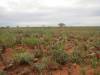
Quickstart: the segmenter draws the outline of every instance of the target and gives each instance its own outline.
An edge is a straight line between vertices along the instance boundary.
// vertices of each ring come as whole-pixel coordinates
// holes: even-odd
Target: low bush
[[[64,50],[64,44],[61,42],[57,43],[57,44],[53,46],[53,49],[60,50]]]
[[[80,64],[84,63],[84,60],[81,55],[78,51],[74,51],[71,55],[71,59],[72,63]]]
[[[43,63],[37,63],[33,65],[35,66],[33,67],[37,70],[36,71],[40,72],[45,69],[45,64]]]
[[[34,45],[38,45],[39,44],[39,40],[36,38],[33,37],[29,38],[23,38],[22,43],[29,46],[33,47]]]
[[[15,44],[15,37],[12,35],[6,34],[4,35],[0,35],[0,46],[1,46],[3,50],[7,48],[8,47],[13,47]]]
[[[67,60],[68,60],[68,56],[64,50],[52,50],[52,59],[57,62],[57,63],[62,65],[66,64]]]
[[[25,64],[30,64],[30,63],[33,59],[33,55],[27,52],[16,52],[15,54],[14,52],[13,58],[16,63]]]

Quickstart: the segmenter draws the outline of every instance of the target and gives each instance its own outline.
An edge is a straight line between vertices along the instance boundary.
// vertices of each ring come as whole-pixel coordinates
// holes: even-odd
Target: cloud
[[[41,25],[46,24],[51,25],[52,23],[52,25],[56,24],[60,22],[63,22],[67,24],[67,25],[71,24],[72,25],[82,25],[87,24],[85,25],[89,24],[92,25],[92,24],[96,25],[100,25],[100,4],[99,6],[100,0],[0,0],[0,25],[12,25],[10,26],[14,25],[19,24],[24,26],[29,24],[33,24],[32,26],[36,24]]]

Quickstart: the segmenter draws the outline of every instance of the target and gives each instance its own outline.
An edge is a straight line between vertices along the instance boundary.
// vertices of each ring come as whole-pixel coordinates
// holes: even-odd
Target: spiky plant
[[[13,55],[14,62],[21,64],[30,64],[33,60],[34,55],[33,57],[33,55],[27,52],[21,51],[23,52],[15,52]]]
[[[66,52],[63,50],[54,50],[50,51],[52,52],[52,59],[57,62],[57,63],[62,65],[66,64],[67,60],[68,60],[68,56]]]

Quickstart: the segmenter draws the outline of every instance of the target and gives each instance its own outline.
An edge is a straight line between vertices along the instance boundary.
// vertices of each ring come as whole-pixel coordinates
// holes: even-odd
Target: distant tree
[[[10,28],[10,26],[6,26],[6,28]]]
[[[65,25],[66,24],[62,23],[57,24],[60,26],[58,27],[65,27]]]
[[[16,28],[20,28],[18,24],[16,27]]]
[[[3,27],[0,27],[2,29],[6,28],[2,26]]]

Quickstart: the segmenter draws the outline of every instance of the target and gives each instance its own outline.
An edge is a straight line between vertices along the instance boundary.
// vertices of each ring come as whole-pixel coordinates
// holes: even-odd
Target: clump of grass
[[[92,67],[95,68],[97,67],[99,62],[100,62],[100,59],[97,59],[95,55],[93,58],[92,56],[91,63]]]
[[[67,60],[68,60],[68,56],[64,50],[52,50],[52,59],[57,62],[57,63],[62,65],[66,64]]]
[[[34,69],[36,70],[39,75],[43,75],[43,71],[48,68],[48,57],[44,57],[40,60],[42,61],[34,64]]]
[[[11,34],[6,33],[1,35],[0,36],[0,47],[1,47],[3,51],[8,47],[13,47],[15,44],[15,37]]]
[[[82,58],[80,53],[78,51],[74,51],[71,56],[71,59],[72,63],[80,64],[84,63],[84,59]]]
[[[37,45],[39,44],[39,40],[37,38],[31,37],[29,38],[24,38],[22,41],[22,43],[28,46],[34,47],[32,46]]]
[[[42,69],[43,71],[46,67],[47,66],[43,63],[36,63],[35,62],[34,67],[38,72],[42,72]]]
[[[14,62],[22,64],[30,64],[30,63],[33,59],[34,56],[31,54],[25,51],[20,52],[22,51],[18,52],[15,52],[13,55]]]

